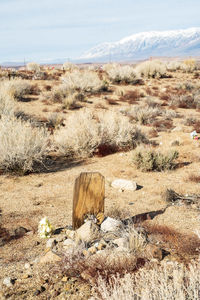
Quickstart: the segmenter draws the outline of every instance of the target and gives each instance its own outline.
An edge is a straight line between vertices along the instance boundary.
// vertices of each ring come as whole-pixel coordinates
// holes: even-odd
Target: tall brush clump
[[[28,71],[39,72],[40,70],[40,65],[34,62],[31,62],[27,64],[26,67]]]
[[[128,118],[123,116],[119,113],[109,111],[105,113],[95,113],[85,110],[70,115],[65,123],[65,127],[56,132],[54,136],[55,141],[61,153],[62,153],[70,158],[82,158],[90,156],[96,153],[103,155],[106,154],[101,152],[112,153],[121,150],[132,149],[138,144],[145,141],[146,142],[145,136],[130,123]]]
[[[184,72],[190,73],[194,71],[195,71],[197,66],[196,65],[196,60],[192,58],[188,59],[184,60],[184,61],[181,68]]]
[[[174,151],[169,152],[168,154],[164,154],[150,150],[136,150],[133,155],[133,162],[136,166],[136,167],[142,171],[162,171],[174,169],[175,165],[174,161],[178,158],[179,154],[176,150]]]
[[[121,83],[130,84],[134,84],[138,83],[140,79],[138,75],[135,71],[133,67],[128,65],[122,66],[121,66],[117,64],[109,64],[104,66],[104,70],[107,72],[108,76],[112,83],[117,83],[117,84]]]
[[[31,93],[32,85],[28,82],[26,80],[20,79],[14,79],[9,81],[7,80],[3,81],[0,85],[0,88],[6,91],[8,95],[16,100],[21,100],[23,99],[25,95],[27,95]]]
[[[41,163],[43,160],[48,148],[49,135],[45,129],[33,128],[30,123],[22,121],[21,119],[17,119],[13,116],[2,115],[0,121],[0,154],[0,169],[6,172],[14,172],[18,173],[23,174],[30,171],[34,171],[34,163]]]
[[[71,71],[74,70],[79,68],[74,64],[70,62],[65,62],[63,65],[63,70],[67,71]]]
[[[72,70],[72,72],[69,72],[65,74],[62,78],[63,82],[63,85],[69,90],[73,90],[93,93],[105,90],[107,89],[107,85],[104,81],[99,78],[98,74],[92,71],[84,70]]]
[[[0,85],[0,119],[2,115],[14,115],[14,113],[16,110],[16,104],[13,98],[8,93],[4,85]]]
[[[161,78],[165,76],[166,76],[166,68],[165,64],[160,61],[156,60],[151,60],[153,61],[146,61],[138,65],[135,69],[135,71],[143,77],[150,78]]]

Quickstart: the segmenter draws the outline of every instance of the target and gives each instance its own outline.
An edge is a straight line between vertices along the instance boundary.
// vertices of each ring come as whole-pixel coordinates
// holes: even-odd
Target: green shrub
[[[143,171],[161,171],[173,169],[175,166],[174,160],[178,159],[178,155],[179,155],[177,151],[172,151],[167,154],[164,154],[150,150],[146,150],[140,151],[140,150],[134,152],[133,161],[137,168]]]

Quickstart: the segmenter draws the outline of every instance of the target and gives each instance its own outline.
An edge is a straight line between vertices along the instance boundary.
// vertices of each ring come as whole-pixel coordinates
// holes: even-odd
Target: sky
[[[186,29],[192,27],[200,27],[200,0],[97,0],[0,0],[0,62],[11,61],[33,61],[40,62],[55,59],[60,59],[71,60],[79,57],[86,51],[99,44],[105,42],[114,42],[132,34],[146,31],[161,30]]]

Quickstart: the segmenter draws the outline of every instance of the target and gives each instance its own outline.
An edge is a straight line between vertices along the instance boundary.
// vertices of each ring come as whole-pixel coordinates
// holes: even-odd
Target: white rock
[[[76,247],[78,245],[71,239],[66,239],[63,243],[64,248],[67,249]]]
[[[8,287],[12,287],[14,283],[14,281],[9,277],[5,277],[3,281],[3,285],[6,285]]]
[[[101,227],[101,230],[105,232],[114,231],[118,230],[122,225],[122,222],[113,218],[107,217],[102,223],[100,229]]]
[[[25,269],[29,269],[31,267],[30,263],[25,263],[24,267]]]
[[[129,244],[127,238],[122,238],[124,237],[113,240],[113,243],[117,245],[120,249],[126,249],[126,251],[129,246]]]
[[[117,179],[113,181],[111,185],[112,187],[117,188],[123,190],[128,190],[135,191],[137,188],[137,183],[133,181],[129,180],[121,179]]]
[[[47,240],[46,244],[46,248],[53,248],[56,244],[56,240],[53,238],[51,238]]]
[[[87,243],[91,242],[93,240],[98,238],[99,236],[99,229],[97,225],[92,221],[88,220],[82,226],[76,230],[76,242],[81,241]]]

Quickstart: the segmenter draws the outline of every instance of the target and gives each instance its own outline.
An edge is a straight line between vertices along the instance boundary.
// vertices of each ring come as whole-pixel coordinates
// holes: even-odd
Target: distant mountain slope
[[[140,33],[124,38],[119,41],[111,43],[104,43],[97,46],[88,51],[79,58],[90,61],[109,61],[107,60],[118,61],[144,59],[150,56],[200,56],[200,28],[190,28],[185,30],[158,31],[144,32]]]

